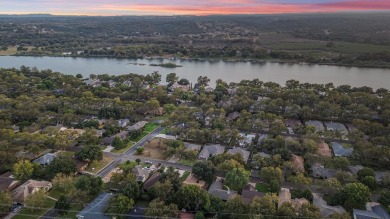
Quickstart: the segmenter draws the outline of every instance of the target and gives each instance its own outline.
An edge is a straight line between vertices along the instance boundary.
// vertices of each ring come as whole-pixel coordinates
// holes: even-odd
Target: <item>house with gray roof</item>
[[[353,209],[353,218],[356,219],[383,219],[383,218],[374,212],[372,211],[365,210]]]
[[[317,193],[313,193],[313,205],[314,205],[320,209],[320,215],[325,218],[328,218],[331,214],[336,213],[345,213],[346,211],[343,207],[339,206],[332,206],[328,205],[326,201],[322,198],[322,195]]]
[[[325,128],[322,121],[314,120],[308,120],[310,121],[306,121],[305,124],[307,126],[311,126],[315,127],[316,132],[322,132],[326,129]]]
[[[376,205],[372,207],[371,206],[371,210],[382,218],[385,219],[390,219],[390,215],[382,205]]]
[[[123,127],[127,126],[130,121],[129,119],[122,119],[118,120],[118,126],[123,128]]]
[[[140,165],[138,165],[134,167],[132,171],[136,176],[136,180],[139,182],[145,182],[148,177],[149,177],[150,171],[148,169],[144,168]]]
[[[226,201],[231,199],[239,193],[235,192],[237,191],[231,190],[223,185],[223,183],[224,179],[220,177],[216,177],[218,178],[211,184],[209,189],[208,192],[210,195],[214,195],[220,198],[225,201]],[[226,190],[222,189],[225,188]]]
[[[245,163],[247,163],[249,158],[250,152],[239,147],[235,147],[237,148],[230,149],[226,152],[229,154],[240,154],[242,157]]]
[[[390,172],[378,171],[374,171],[375,175],[375,178],[377,182],[383,181],[382,180],[382,178],[386,176],[390,176]]]
[[[226,148],[218,144],[205,144],[203,148],[199,155],[199,159],[203,160],[207,160],[209,157],[224,153],[225,149]]]
[[[42,156],[34,160],[33,163],[35,163],[45,166],[49,164],[57,157],[55,153],[47,153]]]
[[[144,128],[147,123],[146,121],[140,121],[138,122],[133,125],[128,127],[127,130],[131,132],[134,131]]]
[[[346,135],[348,134],[348,130],[344,124],[333,122],[325,122],[326,129],[329,131],[338,131],[338,132],[343,134]]]
[[[260,144],[268,139],[268,135],[266,134],[261,134],[259,135],[258,144]]]
[[[336,174],[338,172],[337,170],[325,168],[325,167],[318,163],[316,163],[312,165],[311,170],[312,168],[312,173],[313,177],[322,178],[326,179],[333,178]]]
[[[339,157],[346,157],[351,156],[353,152],[353,148],[345,148],[344,146],[337,142],[331,142],[332,147],[334,155],[334,156]]]
[[[75,216],[79,219],[111,219],[111,217],[106,215],[105,212],[106,206],[108,206],[109,201],[113,195],[113,194],[105,192],[103,192],[91,202],[81,211]]]

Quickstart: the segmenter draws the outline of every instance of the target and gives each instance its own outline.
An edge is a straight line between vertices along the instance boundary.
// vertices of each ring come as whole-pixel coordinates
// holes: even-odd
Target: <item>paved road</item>
[[[157,128],[152,132],[147,135],[139,141],[133,146],[123,153],[119,155],[117,154],[107,152],[103,153],[107,156],[115,158],[115,160],[101,170],[95,175],[103,178],[107,175],[114,169],[115,169],[117,165],[127,160],[132,160],[131,157],[136,151],[139,147],[143,146],[146,142],[152,139],[160,133],[160,132],[165,128],[161,126]]]

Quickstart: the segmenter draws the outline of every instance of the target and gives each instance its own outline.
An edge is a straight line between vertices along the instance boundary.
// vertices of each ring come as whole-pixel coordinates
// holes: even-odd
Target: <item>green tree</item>
[[[250,175],[250,172],[242,168],[235,168],[227,173],[226,176],[225,181],[225,185],[229,187],[230,189],[238,191],[241,191],[244,186],[248,184]]]
[[[45,193],[43,190],[40,190],[27,197],[24,204],[27,206],[30,211],[34,211],[33,212],[45,207],[46,202],[44,201],[46,200]]]
[[[159,199],[155,199],[149,203],[148,207],[145,212],[146,217],[147,216],[151,216],[163,218],[176,218],[178,215],[179,209],[178,211],[178,206],[175,204],[173,204],[165,205],[164,201],[163,201]]]
[[[279,182],[281,182],[282,178],[282,170],[278,167],[263,167],[260,172],[260,177],[264,179],[265,181],[269,183],[273,180],[275,180]]]
[[[297,173],[294,177],[294,175],[289,177],[288,180],[289,181],[295,184],[300,185],[310,185],[312,183],[312,179],[308,177],[304,177],[306,176],[302,173],[301,172]]]
[[[196,211],[195,218],[196,219],[205,219],[204,213],[202,211],[198,211],[197,213]]]
[[[141,161],[142,160],[138,158],[134,161],[139,165]]]
[[[278,197],[274,194],[267,193],[265,196],[261,197],[256,196],[258,197],[253,198],[249,206],[249,212],[253,215],[268,215],[267,218],[272,218],[271,214],[272,215],[275,215],[277,211],[278,201]]]
[[[378,186],[377,182],[376,181],[375,177],[371,176],[368,176],[364,177],[361,181],[361,182],[372,190],[375,190]]]
[[[387,205],[387,209],[390,209],[390,191],[386,191],[382,193],[378,200],[379,203],[386,207]]]
[[[312,204],[303,204],[299,210],[299,214],[301,217],[310,218],[321,218],[320,211],[320,209]]]
[[[72,158],[71,156],[63,155],[61,154],[55,158],[47,167],[48,175],[49,173],[50,178],[53,178],[56,174],[61,173],[67,175],[72,175],[76,173],[76,166],[75,162]]]
[[[329,218],[334,219],[351,219],[351,218],[350,214],[346,212],[344,213],[336,213],[338,212],[331,214]]]
[[[375,177],[375,173],[371,168],[363,167],[365,168],[360,169],[357,173],[358,180],[361,181],[366,177],[369,176]]]
[[[0,212],[7,212],[11,206],[12,202],[10,194],[6,192],[0,192],[0,204],[1,202],[0,208]]]
[[[370,200],[371,194],[370,189],[366,186],[361,183],[350,183],[346,185],[345,185],[340,194],[341,201],[346,209],[350,210],[353,208],[364,209],[365,204]]]
[[[34,164],[27,160],[22,160],[13,165],[13,173],[16,178],[22,181],[28,180],[32,176],[34,169]]]
[[[173,104],[165,104],[163,107],[165,112],[168,114],[170,114],[175,110],[176,106]]]
[[[123,190],[123,194],[132,199],[136,200],[140,197],[141,193],[141,189],[142,189],[140,185],[136,180],[132,180],[132,181],[127,182],[125,186],[124,184]]]
[[[292,218],[296,216],[296,214],[295,210],[292,205],[291,203],[285,202],[280,206],[280,208],[278,210],[277,215],[280,216],[287,218]]]
[[[115,136],[113,140],[112,145],[116,150],[119,150],[125,148],[126,146],[125,142],[120,138],[117,136]]]
[[[67,175],[59,173],[52,179],[53,189],[54,190],[56,190],[67,193],[68,192],[73,191],[71,190],[75,189],[75,178],[72,176]]]
[[[177,81],[178,79],[178,78],[176,74],[177,73],[170,73],[168,74],[167,74],[166,78],[166,82],[171,83],[173,83]]]
[[[223,210],[222,217],[225,218],[233,219],[240,218],[245,214],[247,214],[247,207],[244,203],[241,197],[242,196],[237,195],[230,199],[225,203],[225,206]]]
[[[56,203],[54,208],[57,210],[58,214],[63,215],[67,215],[67,214],[71,207],[70,204],[70,202],[65,196],[61,195]]]
[[[121,194],[117,195],[119,196],[113,197],[111,198],[107,207],[105,211],[108,215],[113,216],[120,216],[122,219],[122,215],[127,214],[134,206],[134,200],[125,196]]]
[[[210,200],[208,195],[206,191],[194,185],[189,185],[187,186],[181,187],[174,196],[174,202],[178,205],[180,209],[185,209],[189,211],[198,211],[206,209],[210,206]]]
[[[80,177],[78,177],[78,178],[75,185],[77,189],[81,191],[85,191],[90,195],[98,195],[101,191],[103,187],[103,182],[101,178],[99,177],[95,177],[84,175]]]
[[[91,162],[97,160],[95,161],[99,161],[103,159],[103,153],[101,149],[98,145],[87,145],[80,151],[76,153],[76,156],[78,159],[86,161],[86,160]]]
[[[209,161],[199,161],[195,163],[192,169],[192,173],[200,179],[201,179],[209,183],[211,183],[213,180],[215,176],[215,167],[213,163]]]
[[[99,143],[99,139],[96,135],[96,130],[91,128],[86,128],[84,133],[83,134],[79,136],[77,140],[83,144],[88,145],[97,145]],[[91,122],[94,121],[98,122],[95,120],[91,120]],[[84,123],[83,125],[85,125]]]

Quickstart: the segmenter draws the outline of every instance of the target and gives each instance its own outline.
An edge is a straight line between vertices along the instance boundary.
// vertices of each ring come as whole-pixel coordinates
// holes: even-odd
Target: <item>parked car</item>
[[[21,210],[22,206],[23,205],[12,205],[10,209],[11,212],[16,213]]]

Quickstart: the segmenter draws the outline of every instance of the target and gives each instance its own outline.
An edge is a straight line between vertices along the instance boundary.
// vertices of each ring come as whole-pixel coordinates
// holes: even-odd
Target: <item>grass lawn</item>
[[[41,209],[32,209],[25,207],[24,207],[12,218],[19,219],[24,219],[39,218],[39,216],[43,215],[45,212],[55,205],[56,201],[55,201],[51,199],[47,198],[43,201],[45,202],[45,206]],[[32,211],[33,210],[35,211]]]
[[[63,155],[73,157],[75,154],[75,152],[71,151],[62,151],[61,154],[65,154]]]
[[[150,133],[151,132],[159,126],[160,126],[159,124],[151,123],[147,123],[144,128],[144,132]]]
[[[256,186],[256,190],[259,192],[266,193],[270,192],[270,190],[269,185],[265,184],[257,183]]]
[[[129,142],[127,146],[125,148],[118,150],[114,149],[110,152],[115,153],[116,153],[120,154],[124,152],[134,146],[135,142]]]
[[[136,162],[128,161],[125,162],[119,165],[119,168],[123,170],[130,170],[134,168],[137,164]]]
[[[190,174],[191,173],[187,171],[186,170],[180,178],[181,181],[184,181]]]
[[[103,160],[99,161],[94,161],[88,165],[87,169],[85,170],[88,172],[94,173],[95,174],[107,165],[112,161],[113,161],[113,158],[107,157],[103,157]]]
[[[193,166],[193,165],[196,161],[195,159],[194,161],[192,160],[181,159],[177,162],[180,164],[189,166]]]

